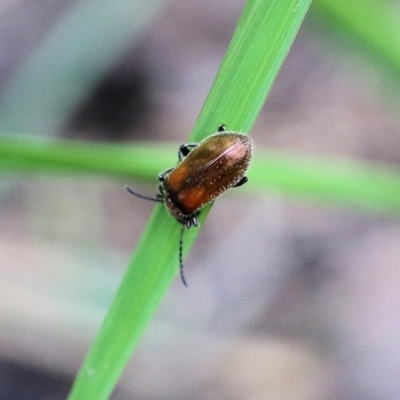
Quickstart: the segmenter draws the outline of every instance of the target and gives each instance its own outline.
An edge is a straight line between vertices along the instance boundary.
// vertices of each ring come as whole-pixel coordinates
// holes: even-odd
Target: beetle
[[[238,187],[249,181],[245,175],[250,163],[252,155],[252,142],[249,137],[241,133],[226,130],[225,125],[221,124],[216,132],[198,143],[189,143],[180,146],[178,153],[179,161],[177,165],[164,171],[159,174],[159,192],[156,197],[148,197],[135,192],[127,186],[124,187],[134,196],[147,200],[164,203],[169,213],[182,225],[179,243],[179,265],[181,279],[184,285],[188,286],[184,274],[182,257],[183,235],[185,228],[198,227],[198,217],[201,209],[231,187]]]

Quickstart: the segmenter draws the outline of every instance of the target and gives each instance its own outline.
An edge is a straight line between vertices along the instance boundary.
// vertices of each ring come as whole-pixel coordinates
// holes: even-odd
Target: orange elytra
[[[159,193],[155,198],[144,196],[133,191],[129,187],[125,188],[133,195],[148,200],[165,203],[167,210],[182,225],[179,243],[179,259],[180,273],[183,284],[188,286],[184,275],[182,257],[183,235],[184,229],[198,226],[197,218],[202,207],[214,200],[229,188],[241,186],[249,180],[245,175],[249,166],[252,154],[252,140],[247,136],[238,132],[226,131],[225,125],[220,125],[217,132],[208,137],[199,143],[191,143],[180,146],[178,154],[179,160],[177,165],[159,174]]]

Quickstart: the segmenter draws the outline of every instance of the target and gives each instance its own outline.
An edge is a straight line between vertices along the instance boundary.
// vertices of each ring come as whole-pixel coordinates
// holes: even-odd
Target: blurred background
[[[287,197],[274,191],[255,198],[234,190],[216,202],[185,264],[189,290],[177,278],[126,370],[112,399],[159,400],[175,399],[246,400],[278,399],[293,400],[396,400],[400,398],[400,224],[397,218]],[[117,2],[85,0],[0,0],[0,132],[102,141],[164,140],[184,143],[195,122],[219,66],[245,2],[241,0],[121,0]],[[91,177],[24,175],[3,171],[0,181],[0,399],[64,399],[104,315],[154,205],[130,197],[122,188],[127,183],[142,193],[153,194],[157,183],[147,185]],[[400,164],[400,129],[398,81],[345,35],[329,26],[329,22],[311,9],[251,134],[256,147]],[[399,1],[380,2],[399,15]]]

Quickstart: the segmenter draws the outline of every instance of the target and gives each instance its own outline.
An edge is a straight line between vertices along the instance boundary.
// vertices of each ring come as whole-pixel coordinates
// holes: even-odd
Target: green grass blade
[[[377,0],[349,1],[343,0],[314,0],[310,15],[318,18],[324,26],[328,26],[332,28],[341,35],[346,35],[353,45],[357,44],[359,48],[366,50],[375,62],[387,69],[391,69],[394,75],[390,76],[398,78],[400,68],[400,29],[398,7],[389,2],[384,2]]]
[[[301,154],[289,154],[277,151],[268,151],[257,148],[253,158],[252,166],[248,174],[250,182],[239,190],[277,190],[283,194],[327,202],[390,214],[400,214],[400,170],[396,166],[335,158],[319,160],[316,156]],[[158,173],[173,164],[176,158],[177,145],[159,143],[155,144],[137,143],[133,145],[97,144],[66,140],[51,141],[28,138],[14,138],[0,137],[0,170],[30,173],[88,174],[112,176],[121,179],[121,183],[129,183],[132,178],[153,181],[156,188],[156,177]]]
[[[125,275],[112,305],[79,373],[69,398],[73,400],[82,399],[88,400],[92,399],[99,400],[108,398],[134,349],[161,300],[177,273],[177,249],[179,226],[159,204],[154,212]],[[249,0],[239,22],[226,57],[196,125],[192,138],[197,140],[215,131],[219,123],[223,122],[231,129],[248,131],[253,123],[261,107],[309,6],[310,0]],[[193,242],[197,230],[190,230],[185,238],[185,249]]]
[[[298,30],[311,1],[262,1],[251,0],[247,4],[227,52],[214,84],[196,124],[191,139],[197,141],[214,132],[220,123],[226,124],[229,130],[248,132],[253,124],[265,101],[267,95]]]
[[[336,159],[319,159],[315,157],[297,154],[289,154],[285,153],[260,151],[253,160],[251,171],[248,175],[250,179],[248,189],[252,188],[268,190],[275,189],[282,193],[289,195],[327,202],[338,205],[355,207],[359,210],[400,215],[400,171],[398,167],[381,164],[362,163],[354,160]]]
[[[169,166],[173,165],[176,160],[177,147],[170,144],[152,144],[154,145],[136,143],[132,145],[126,144],[122,145],[66,140],[48,140],[40,138],[0,136],[0,169],[28,173],[48,173],[108,175],[126,179],[130,178],[152,180],[156,182],[158,173]]]

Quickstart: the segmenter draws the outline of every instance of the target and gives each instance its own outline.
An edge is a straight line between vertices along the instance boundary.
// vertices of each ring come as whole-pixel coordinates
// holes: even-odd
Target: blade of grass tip
[[[178,272],[178,258],[179,226],[160,205],[156,208],[142,237],[113,302],[81,368],[68,399],[102,400],[108,398],[132,353],[162,298]],[[221,122],[225,122],[230,129],[249,130],[261,108],[274,79],[291,45],[309,6],[311,0],[248,0],[238,24],[223,64],[196,124],[192,138],[199,139],[215,131]],[[197,235],[197,229],[186,231],[184,251],[185,254]],[[205,214],[203,211],[200,222],[204,219]]]

